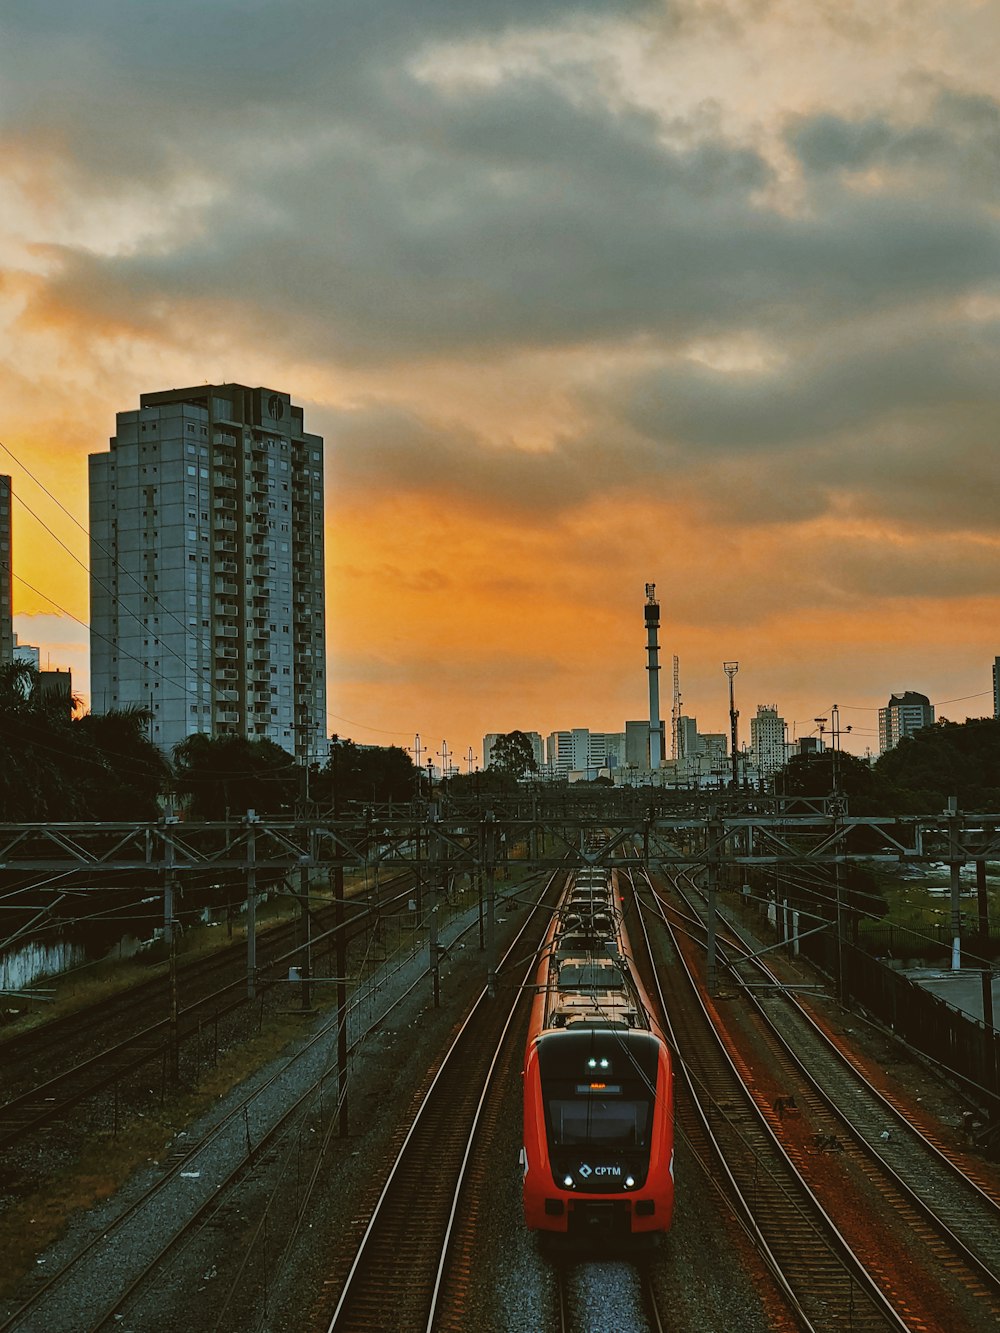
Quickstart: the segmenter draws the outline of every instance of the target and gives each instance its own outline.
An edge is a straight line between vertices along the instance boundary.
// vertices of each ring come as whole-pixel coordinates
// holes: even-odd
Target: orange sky
[[[1000,647],[996,346],[1000,340],[996,190],[1000,106],[993,93],[1000,19],[980,3],[757,4],[747,0],[661,4],[515,0],[463,5],[372,0],[339,13],[303,0],[240,7],[168,0],[154,11],[111,0],[83,9],[62,0],[5,21],[0,147],[0,468],[14,476],[16,574],[16,629],[86,689],[86,537],[86,465],[142,391],[226,379],[287,389],[326,440],[330,729],[368,743],[426,744],[480,757],[484,731],[582,726],[615,731],[646,708],[642,585],[653,580],[662,604],[662,709],[669,715],[671,654],[679,654],[684,709],[708,732],[727,728],[725,661],[735,659],[743,734],[758,704],[774,704],[802,735],[839,702],[852,749],[877,748],[877,711],[892,690],[919,689],[955,720],[992,711],[990,667]]]

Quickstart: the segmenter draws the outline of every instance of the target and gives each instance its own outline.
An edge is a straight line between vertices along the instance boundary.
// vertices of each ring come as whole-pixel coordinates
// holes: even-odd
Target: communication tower
[[[655,583],[647,583],[645,587],[646,599],[644,614],[647,636],[647,670],[649,674],[649,755],[650,769],[654,772],[659,770],[662,757],[658,678],[660,668],[658,658],[659,649],[658,636],[660,613],[659,604],[655,597]]]

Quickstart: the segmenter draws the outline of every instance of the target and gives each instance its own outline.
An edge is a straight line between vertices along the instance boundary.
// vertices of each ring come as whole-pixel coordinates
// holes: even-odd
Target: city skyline
[[[86,456],[107,448],[118,410],[144,393],[201,382],[284,385],[325,441],[329,730],[365,743],[412,745],[414,733],[462,758],[490,731],[587,727],[615,732],[645,711],[642,585],[655,581],[661,605],[661,708],[669,716],[669,662],[679,655],[684,709],[706,732],[728,730],[725,660],[737,660],[741,740],[759,703],[774,703],[801,736],[837,702],[854,752],[878,749],[878,711],[894,691],[926,693],[940,718],[990,715],[1000,609],[996,361],[1000,330],[1000,238],[993,199],[1000,110],[993,88],[1000,19],[985,5],[918,1],[861,7],[732,3],[524,3],[407,6],[372,0],[363,9],[263,2],[252,11],[169,0],[152,13],[109,0],[95,7],[49,3],[5,17],[0,331],[0,472],[14,478],[14,629],[87,693],[83,621],[88,621]]]

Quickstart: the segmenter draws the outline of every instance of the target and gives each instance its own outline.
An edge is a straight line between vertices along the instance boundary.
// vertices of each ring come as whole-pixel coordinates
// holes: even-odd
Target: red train
[[[554,916],[538,969],[524,1069],[524,1209],[528,1228],[572,1237],[592,1234],[626,1236],[669,1231],[672,1219],[674,1192],[673,1076],[670,1055],[631,962],[627,936],[611,873],[598,867],[579,871]]]

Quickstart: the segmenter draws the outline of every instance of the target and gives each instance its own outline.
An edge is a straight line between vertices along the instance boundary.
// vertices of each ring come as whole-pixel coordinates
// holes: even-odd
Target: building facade
[[[994,658],[993,673],[994,718],[1000,719],[1000,656]]]
[[[36,672],[40,670],[40,647],[33,645],[19,644],[17,632],[13,636],[13,660],[33,668]]]
[[[609,759],[609,738],[611,756],[617,759],[620,733],[591,732],[588,728],[576,728],[571,730],[550,732],[546,740],[545,774],[553,778],[567,778],[571,772],[584,772],[590,770],[601,770],[607,767]]]
[[[11,477],[0,474],[0,663],[8,663],[14,660],[13,603],[12,537],[12,502]]]
[[[911,691],[892,693],[885,708],[879,709],[879,736],[880,754],[890,750],[905,736],[909,735],[923,727],[933,725],[935,719],[933,706],[925,695]]]
[[[152,711],[151,738],[166,750],[194,733],[271,739],[300,759],[323,760],[327,754],[325,636],[323,440],[304,431],[303,413],[284,392],[226,383],[144,394],[137,409],[119,413],[109,451],[90,457],[92,709],[97,713],[136,704]]]
[[[766,779],[781,771],[786,762],[785,721],[778,713],[775,705],[758,705],[756,716],[751,719],[751,764],[758,779]]]

